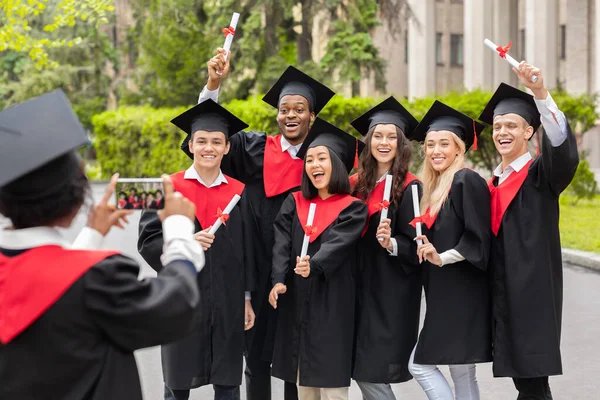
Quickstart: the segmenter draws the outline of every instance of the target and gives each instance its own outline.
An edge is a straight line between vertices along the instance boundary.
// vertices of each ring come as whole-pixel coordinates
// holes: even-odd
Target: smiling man
[[[493,371],[495,377],[512,377],[519,394],[517,399],[552,399],[547,376],[562,374],[560,347],[562,308],[562,266],[559,227],[559,196],[572,180],[579,161],[575,138],[563,114],[557,107],[544,85],[540,70],[522,61],[520,71],[513,69],[522,84],[532,91],[536,98],[506,84],[501,84],[480,116],[481,120],[493,126],[493,142],[503,161],[494,172],[494,178],[489,182],[493,238],[490,260],[492,273],[494,360]],[[541,155],[534,160],[528,151],[527,144],[541,124],[544,128]],[[537,82],[531,82],[532,76],[537,76]]]
[[[220,168],[222,159],[230,150],[229,135],[248,126],[211,99],[188,110],[171,121],[187,134],[185,153],[194,161],[190,168],[172,175],[173,187],[196,205],[195,237],[205,250],[206,262],[204,270],[198,276],[198,285],[201,295],[195,328],[185,339],[163,346],[161,350],[166,400],[188,400],[190,389],[209,384],[213,384],[216,400],[239,400],[243,368],[244,331],[253,328],[254,315],[250,299],[251,284],[245,271],[244,255],[243,218],[239,204],[228,215],[222,213],[235,195],[244,196],[244,184],[222,173]],[[160,260],[163,244],[161,228],[155,212],[146,212],[141,216],[138,249],[143,258],[161,275],[162,271]],[[208,231],[219,217],[223,224],[214,235]]]
[[[268,305],[274,237],[273,224],[284,201],[291,192],[299,190],[301,183],[303,160],[295,156],[307,135],[314,118],[334,95],[333,91],[297,69],[290,65],[262,100],[277,109],[278,135],[270,136],[264,132],[242,131],[232,136],[230,151],[223,161],[222,167],[223,171],[246,184],[246,196],[243,200],[244,216],[254,223],[244,235],[250,242],[247,247],[254,249],[254,254],[247,257],[248,267],[254,271],[254,285],[257,291],[252,297],[252,303],[257,316],[255,329],[249,331],[247,336],[246,365],[245,375],[248,400],[271,400],[271,364],[276,323],[276,311]],[[199,98],[199,104],[209,98],[218,101],[218,92],[222,79],[226,77],[229,69],[229,61],[223,62],[223,49],[218,49],[217,53],[208,63],[209,79]],[[297,399],[296,385],[285,383],[285,400]]]

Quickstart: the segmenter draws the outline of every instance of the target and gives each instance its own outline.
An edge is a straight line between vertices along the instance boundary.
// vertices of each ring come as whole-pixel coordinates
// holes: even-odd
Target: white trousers
[[[457,365],[450,365],[449,367],[451,376],[454,383],[456,394],[454,395],[449,384],[437,366],[433,365],[423,365],[414,363],[415,345],[409,361],[409,371],[421,386],[429,400],[480,400],[480,395],[476,375],[476,369],[475,364]]]

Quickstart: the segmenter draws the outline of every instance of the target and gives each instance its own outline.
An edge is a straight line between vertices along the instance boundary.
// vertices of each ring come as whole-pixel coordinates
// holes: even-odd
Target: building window
[[[521,61],[526,59],[526,36],[525,29],[521,29],[519,32],[519,38],[520,44],[519,42],[520,57]]]
[[[436,33],[436,61],[438,65],[443,65],[442,48],[442,33]]]
[[[559,52],[561,61],[566,59],[566,25],[560,25],[560,49],[559,47],[560,53]]]
[[[409,54],[409,44],[408,37],[409,31],[407,30],[405,31],[404,42],[404,63],[407,64],[408,64]]]
[[[450,49],[451,55],[451,65],[456,66],[463,66],[463,35],[459,34],[452,34],[451,37]]]

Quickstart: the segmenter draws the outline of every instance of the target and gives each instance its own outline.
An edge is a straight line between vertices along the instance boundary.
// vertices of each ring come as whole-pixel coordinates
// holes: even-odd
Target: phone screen
[[[118,179],[115,191],[115,202],[118,209],[125,209],[145,211],[155,211],[164,208],[164,186],[161,178],[123,178]]]

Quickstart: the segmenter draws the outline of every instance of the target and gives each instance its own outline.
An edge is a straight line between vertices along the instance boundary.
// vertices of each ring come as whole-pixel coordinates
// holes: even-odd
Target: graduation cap
[[[362,136],[366,136],[373,127],[378,124],[393,124],[403,131],[405,136],[410,139],[414,130],[419,123],[392,95],[385,100],[369,110],[350,123]]]
[[[81,160],[73,150],[90,143],[87,134],[72,109],[68,99],[62,90],[57,90],[0,111],[0,187],[5,192],[29,198],[46,195],[62,181],[76,173],[82,173]]]
[[[289,95],[299,95],[307,99],[315,115],[318,114],[335,94],[331,89],[294,67],[290,65],[277,81],[265,95],[263,98],[264,101],[275,108],[279,108],[279,103],[282,97]]]
[[[505,83],[501,83],[479,117],[480,120],[490,125],[493,125],[493,121],[496,116],[512,113],[519,115],[530,125],[534,128],[535,133],[541,124],[540,115],[533,96],[526,93]]]
[[[227,138],[232,135],[248,127],[248,125],[212,99],[208,99],[192,107],[170,121],[182,130],[188,134],[181,145],[181,150],[185,152],[192,160],[194,155],[189,151],[188,143],[192,134],[198,131],[219,132],[224,133]]]
[[[296,156],[303,159],[309,148],[320,146],[325,146],[339,157],[347,169],[348,173],[357,166],[358,155],[361,153],[365,146],[365,144],[357,139],[353,136],[320,118],[316,118],[305,141],[303,143]]]
[[[481,133],[485,127],[485,125],[476,121],[470,117],[441,102],[436,100],[427,112],[413,133],[412,139],[420,142],[424,141],[428,132],[444,130],[452,132],[464,141],[467,152],[472,145],[474,150],[477,150],[477,138]]]

